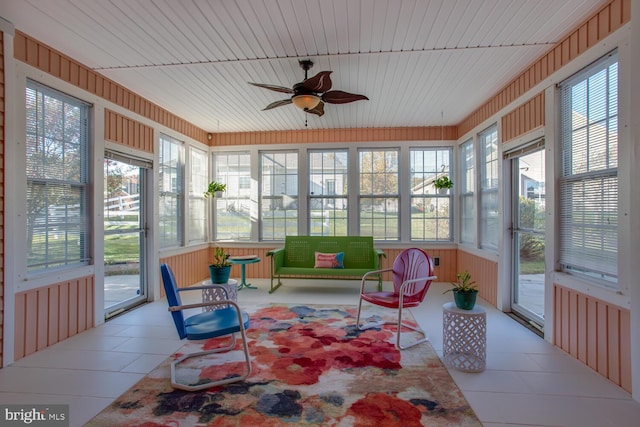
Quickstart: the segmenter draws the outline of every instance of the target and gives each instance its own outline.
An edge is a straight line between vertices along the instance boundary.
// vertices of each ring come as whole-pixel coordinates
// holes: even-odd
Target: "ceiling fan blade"
[[[322,71],[312,77],[307,79],[302,82],[302,86],[310,91],[318,93],[322,93],[327,91],[332,88],[332,83],[330,77],[331,71]]]
[[[285,93],[293,93],[293,89],[281,86],[266,84],[249,82],[249,84],[259,87],[278,92]]]
[[[321,97],[323,101],[332,104],[341,104],[348,103],[360,100],[368,100],[368,97],[358,94],[354,94],[338,90],[325,92]]]
[[[282,106],[287,105],[292,103],[291,99],[289,98],[290,99],[286,99],[278,101],[273,102],[266,106],[263,110],[263,111],[271,109]]]
[[[324,104],[321,100],[320,102],[317,106],[310,110],[305,111],[308,113],[314,114],[320,117],[324,114]]]

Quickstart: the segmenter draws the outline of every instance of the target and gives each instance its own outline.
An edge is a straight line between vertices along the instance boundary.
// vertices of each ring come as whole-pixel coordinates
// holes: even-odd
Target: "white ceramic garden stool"
[[[216,284],[216,286],[220,286],[227,290],[227,294],[220,288],[216,287],[206,288],[202,289],[202,302],[215,302],[225,300],[229,300],[237,302],[238,288],[238,282],[234,279],[229,279],[227,283],[220,284]],[[227,304],[224,305],[216,306],[203,307],[203,311],[211,311],[220,308],[225,308]],[[212,286],[212,281],[209,279],[202,282],[202,286]]]
[[[486,313],[485,309],[476,305],[472,310],[465,310],[457,308],[454,302],[443,304],[443,357],[445,365],[466,372],[482,372],[486,366]]]

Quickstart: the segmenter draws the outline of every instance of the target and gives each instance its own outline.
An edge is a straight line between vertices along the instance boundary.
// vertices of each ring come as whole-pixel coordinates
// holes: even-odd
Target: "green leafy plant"
[[[433,184],[436,189],[450,189],[453,187],[453,183],[448,176],[445,175],[440,177],[435,180]]]
[[[210,265],[213,267],[220,268],[229,266],[233,265],[228,261],[230,255],[225,252],[224,248],[220,247],[216,247],[214,251],[214,256],[213,260]]]
[[[216,181],[211,181],[208,185],[208,186],[207,190],[203,193],[205,198],[210,197],[214,198],[216,192],[222,192],[226,191],[226,184],[220,183]]]
[[[457,281],[451,282],[452,288],[447,290],[442,293],[446,293],[450,291],[465,292],[477,292],[478,290],[475,284],[476,282],[471,280],[471,275],[466,269],[465,271],[457,274]]]

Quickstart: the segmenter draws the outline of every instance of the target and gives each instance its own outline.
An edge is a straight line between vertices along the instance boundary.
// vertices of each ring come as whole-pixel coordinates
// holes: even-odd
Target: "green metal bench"
[[[266,255],[271,258],[270,263],[271,289],[268,293],[272,293],[282,285],[281,278],[301,277],[312,278],[321,278],[360,279],[365,273],[382,268],[382,258],[387,256],[382,250],[374,248],[373,236],[285,236],[285,247],[268,251]],[[344,253],[344,268],[315,268],[315,252],[328,253]],[[378,288],[382,289],[382,277],[378,276]],[[277,279],[277,283],[274,287],[274,279]]]

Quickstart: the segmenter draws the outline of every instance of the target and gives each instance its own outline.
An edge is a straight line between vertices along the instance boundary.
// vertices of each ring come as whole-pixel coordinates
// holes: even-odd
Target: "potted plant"
[[[438,178],[433,182],[434,186],[438,191],[440,193],[445,193],[450,189],[453,187],[453,183],[447,175],[443,175]]]
[[[217,284],[223,284],[228,282],[231,270],[232,264],[228,261],[229,255],[222,247],[216,247],[214,251],[214,258],[212,262],[209,266],[210,275],[212,283]]]
[[[219,196],[222,192],[226,191],[226,184],[220,183],[216,181],[211,181],[208,186],[207,190],[203,193],[205,198],[210,197],[214,198],[216,194],[216,192]]]
[[[475,284],[476,282],[471,280],[471,275],[466,269],[465,271],[457,274],[457,282],[451,282],[452,288],[445,291],[444,293],[453,292],[455,304],[459,309],[470,310],[474,308],[478,294],[478,290]]]

